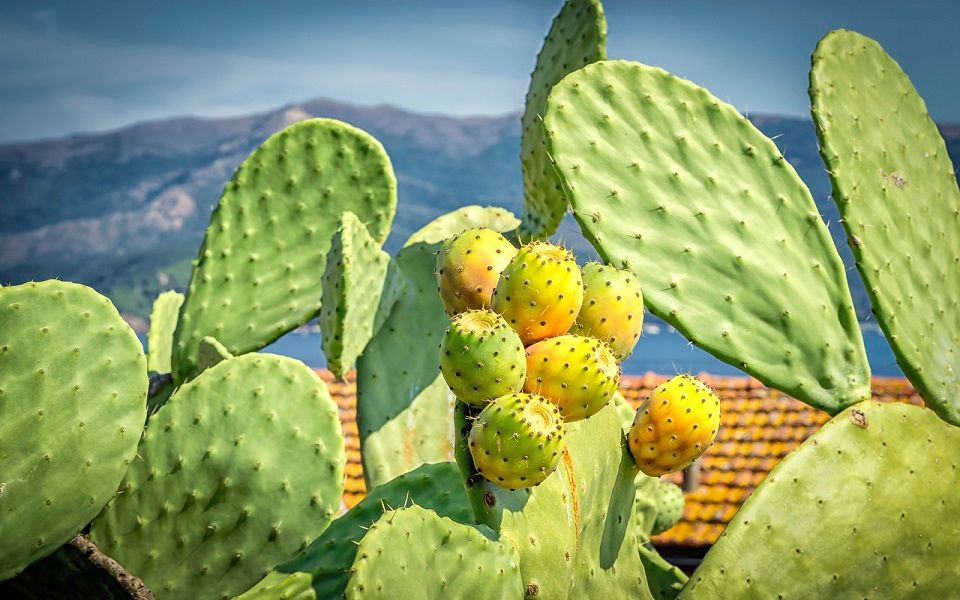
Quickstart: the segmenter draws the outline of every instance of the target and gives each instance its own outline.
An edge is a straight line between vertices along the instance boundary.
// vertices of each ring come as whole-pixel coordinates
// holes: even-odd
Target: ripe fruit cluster
[[[588,418],[604,408],[619,388],[620,362],[632,353],[641,333],[643,318],[643,295],[633,273],[593,262],[580,269],[570,251],[546,242],[534,241],[518,249],[498,232],[476,227],[445,240],[438,254],[437,269],[438,290],[451,322],[440,345],[439,367],[446,382],[457,398],[477,411],[468,439],[470,452],[481,476],[510,489],[538,485],[556,469],[564,448],[564,423]],[[719,404],[708,388],[696,380],[685,376],[661,386],[640,410],[630,433],[630,446],[640,469],[658,475],[684,467],[710,445],[718,425]]]

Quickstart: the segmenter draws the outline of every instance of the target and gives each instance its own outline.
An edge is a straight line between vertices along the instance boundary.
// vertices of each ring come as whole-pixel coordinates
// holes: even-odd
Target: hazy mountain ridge
[[[353,124],[377,136],[390,154],[399,182],[399,207],[388,247],[394,251],[412,231],[439,214],[468,203],[495,204],[522,213],[522,188],[519,162],[520,134],[519,115],[462,118],[417,114],[390,106],[360,107],[319,99],[260,114],[226,119],[177,118],[135,125],[112,132],[73,136],[62,139],[0,146],[0,284],[55,277],[88,283],[111,297],[124,312],[145,316],[154,295],[162,289],[183,287],[210,213],[223,187],[239,163],[268,136],[293,122],[312,117],[333,117]],[[828,200],[829,184],[820,161],[811,123],[803,119],[752,115],[757,126],[776,141],[813,193],[846,261],[849,257],[834,205]],[[583,253],[589,249],[569,217],[558,236]],[[960,126],[942,127],[954,164],[960,157]],[[853,291],[862,316],[870,313],[859,281]]]

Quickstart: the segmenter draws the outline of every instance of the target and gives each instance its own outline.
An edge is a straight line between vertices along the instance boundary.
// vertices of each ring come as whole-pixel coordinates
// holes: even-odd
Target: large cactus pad
[[[271,137],[242,163],[226,187],[211,220],[197,258],[174,339],[174,377],[179,383],[195,375],[197,346],[202,337],[213,334],[232,354],[242,354],[262,347],[315,316],[320,307],[322,289],[321,276],[332,237],[342,213],[348,210],[362,216],[372,237],[382,243],[387,237],[396,206],[396,183],[391,164],[380,143],[365,132],[335,120],[315,119],[296,123]]]
[[[606,58],[606,40],[607,28],[602,6],[599,0],[567,0],[555,18],[538,57],[527,94],[522,122],[521,162],[523,171],[525,210],[521,229],[523,237],[547,237],[556,230],[566,211],[567,204],[560,184],[544,144],[542,121],[551,88],[567,74],[587,64]]]
[[[960,470],[960,430],[939,420],[931,410],[903,404],[883,404],[867,401],[850,408],[835,417],[774,469],[752,494],[692,576],[681,597],[693,599],[760,598],[938,598],[954,596],[960,571],[955,558],[960,550]]]
[[[960,426],[960,210],[960,197],[956,174],[943,141],[924,104],[902,69],[875,41],[853,32],[840,30],[828,34],[817,47],[810,76],[810,96],[822,152],[859,272],[863,278],[877,318],[905,373],[932,409],[949,422]]]
[[[486,227],[499,231],[513,230],[519,222],[510,212],[499,208],[468,206],[438,218],[414,234],[393,261],[404,281],[402,293],[392,312],[369,343],[359,360],[357,381],[358,395],[357,418],[363,453],[364,473],[369,488],[389,480],[423,463],[449,460],[452,456],[452,407],[455,400],[439,372],[438,346],[449,322],[438,293],[435,274],[436,254],[443,240],[471,227]]]
[[[273,567],[302,549],[326,528],[338,508],[343,487],[344,443],[336,408],[319,376],[297,360],[266,354],[248,354],[217,363],[180,388],[152,418],[118,496],[94,522],[90,535],[102,550],[142,578],[149,588],[164,598],[228,598],[248,588]]]
[[[140,342],[107,298],[84,286],[55,280],[0,288],[0,541],[0,580],[7,579],[70,539],[100,511],[113,495],[136,450],[146,415],[147,369]]]
[[[719,358],[812,405],[832,413],[869,396],[869,368],[840,257],[807,189],[772,141],[761,134],[747,119],[704,89],[657,68],[626,61],[596,62],[564,78],[551,92],[545,122],[548,147],[563,178],[574,213],[585,235],[610,264],[632,270],[640,280],[650,309],[680,330],[686,337]]]

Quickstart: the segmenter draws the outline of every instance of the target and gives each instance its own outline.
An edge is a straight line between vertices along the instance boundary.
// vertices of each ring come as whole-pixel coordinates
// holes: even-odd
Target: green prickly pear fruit
[[[639,468],[648,476],[658,476],[685,468],[704,453],[714,440],[720,424],[720,405],[718,396],[705,384],[690,375],[679,375],[656,387],[638,410],[628,436],[630,449]]]
[[[517,253],[517,249],[499,232],[486,228],[471,228],[445,240],[438,253],[437,268],[438,289],[446,312],[451,316],[468,310],[489,308],[493,291],[500,277],[500,273]]]
[[[494,398],[521,391],[526,373],[526,363],[523,346],[518,335],[501,316],[489,310],[476,310],[457,314],[453,319],[442,340],[440,348],[440,369],[447,384],[457,397],[464,402],[472,405],[481,406]]]
[[[565,421],[575,421],[590,417],[605,406],[619,387],[619,367],[615,355],[607,344],[595,338],[568,334],[544,340],[530,346],[526,350],[527,377],[524,386],[524,391],[541,395],[558,406]]]
[[[471,429],[468,442],[470,454],[479,473],[493,483],[511,489],[533,487],[545,480],[557,467],[564,444],[563,422],[557,406],[538,395],[521,393],[505,395],[492,401],[480,412]]]
[[[643,316],[643,295],[638,281],[635,275],[629,271],[592,262],[582,268],[584,291],[583,303],[571,332],[595,337],[606,342],[621,361],[631,354],[642,332]]]
[[[652,527],[651,534],[656,535],[669,529],[682,518],[685,502],[683,491],[678,485],[667,481],[657,481],[653,493],[656,503],[656,516]]]
[[[575,321],[583,300],[582,276],[572,253],[561,247],[543,241],[534,241],[524,246],[504,269],[494,291],[491,305],[494,311],[502,315],[518,333],[525,347],[546,338],[566,334]]]

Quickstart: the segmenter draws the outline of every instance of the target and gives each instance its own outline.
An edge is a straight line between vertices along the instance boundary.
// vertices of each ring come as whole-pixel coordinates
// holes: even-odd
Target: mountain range
[[[399,210],[386,248],[395,252],[409,234],[434,217],[464,204],[493,204],[522,213],[522,184],[519,163],[520,133],[519,114],[490,117],[454,117],[416,113],[389,106],[363,107],[318,99],[259,114],[222,119],[176,118],[134,125],[116,131],[0,146],[0,284],[55,278],[85,283],[110,297],[135,325],[143,325],[154,296],[164,289],[183,289],[210,213],[224,185],[240,162],[270,135],[295,122],[312,117],[329,117],[346,121],[371,133],[383,143],[393,163],[399,182]],[[817,147],[812,123],[807,119],[751,115],[751,120],[777,143],[809,187],[847,263],[851,260]],[[556,236],[585,258],[594,255],[569,216]],[[960,157],[960,125],[940,126],[955,165]],[[862,318],[869,315],[869,304],[855,271],[849,271],[855,302]]]

